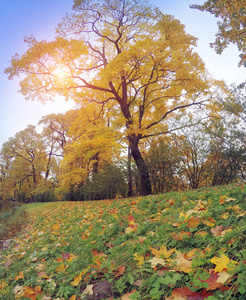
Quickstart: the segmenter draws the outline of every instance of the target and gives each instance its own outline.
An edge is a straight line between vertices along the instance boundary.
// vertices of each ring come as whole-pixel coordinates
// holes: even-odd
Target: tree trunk
[[[128,146],[128,160],[127,164],[129,165],[127,165],[128,171],[127,173],[128,177],[128,192],[127,196],[130,197],[134,196],[133,195],[132,179],[132,175],[131,162],[131,155],[132,157],[130,146]]]
[[[135,137],[129,137],[129,142],[132,156],[137,166],[140,177],[141,183],[141,195],[145,196],[150,194],[152,193],[151,184],[150,180],[149,173],[147,166],[139,150],[138,143],[139,139],[138,139]]]

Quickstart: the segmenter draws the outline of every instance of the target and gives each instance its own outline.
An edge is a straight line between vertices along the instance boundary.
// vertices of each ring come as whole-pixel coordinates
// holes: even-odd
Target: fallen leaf
[[[120,266],[119,268],[118,266],[117,273],[116,272],[115,277],[118,277],[123,275],[125,271],[125,266]]]
[[[53,228],[51,229],[55,231],[58,230],[60,228],[60,224],[53,224],[51,228]]]
[[[135,285],[139,287],[143,284],[144,280],[138,280],[134,282],[133,285]]]
[[[163,256],[165,257],[163,258],[167,258],[171,256],[174,251],[175,253],[175,249],[173,249],[167,250],[167,247],[164,245],[162,245],[159,250],[158,250],[154,248],[150,247],[150,249],[153,255],[159,258],[160,258]]]
[[[19,279],[23,279],[24,277],[24,273],[23,272],[19,272],[19,275],[16,275],[14,279],[17,280]]]
[[[130,296],[134,293],[138,291],[137,290],[133,290],[133,291],[127,293],[121,297],[121,300],[131,300]]]
[[[151,267],[154,268],[159,264],[161,264],[163,267],[165,265],[165,261],[164,260],[160,258],[155,257],[151,259],[147,262],[150,262],[151,263]]]
[[[211,228],[211,233],[212,231],[213,236],[220,236],[222,231],[223,231],[223,226],[216,226],[215,228]]]
[[[89,295],[93,295],[93,288],[94,284],[90,285],[86,285],[88,286],[84,289],[83,293]]]
[[[223,271],[223,270],[228,268],[228,264],[229,262],[235,265],[236,263],[237,265],[237,262],[229,259],[228,257],[223,254],[222,253],[221,257],[217,258],[219,257],[215,257],[211,259],[210,258],[210,262],[211,262],[217,266],[215,267],[214,271],[219,273]]]
[[[218,272],[218,276],[219,276],[216,282],[219,283],[223,284],[229,279],[231,275],[228,273],[224,271],[223,271],[219,273]]]
[[[136,226],[135,228],[129,227],[128,226],[125,230],[126,235],[128,233],[134,232],[136,230]]]
[[[191,217],[188,221],[187,227],[189,228],[193,228],[198,226],[200,222],[201,221],[197,218],[193,217]]]

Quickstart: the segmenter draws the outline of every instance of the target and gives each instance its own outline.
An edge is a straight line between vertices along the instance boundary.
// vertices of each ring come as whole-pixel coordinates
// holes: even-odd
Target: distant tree
[[[35,126],[30,125],[25,129],[16,133],[14,137],[9,139],[5,144],[4,142],[1,152],[1,156],[4,157],[8,156],[10,162],[10,167],[8,170],[8,179],[14,183],[15,187],[15,191],[19,196],[20,200],[25,193],[34,200],[34,191],[42,178],[41,172],[44,172],[44,167],[46,160],[43,143],[40,134],[37,133]]]
[[[181,163],[180,164],[179,175],[184,187],[188,187],[194,189],[198,188],[204,181],[206,172],[206,158],[209,152],[208,150],[209,142],[209,136],[205,134],[202,126],[196,126],[198,127],[182,130],[177,135],[173,135],[174,142],[178,150],[179,148],[180,159]]]
[[[180,162],[181,164],[180,155],[180,149],[175,145],[174,140],[171,136],[167,136],[163,137],[159,137],[157,140],[153,140],[150,144],[149,152],[148,151],[145,156],[148,166],[150,174],[151,181],[153,189],[153,193],[157,194],[179,189],[181,186],[179,176]]]
[[[210,81],[202,61],[194,49],[197,40],[192,36],[186,33],[182,24],[171,16],[162,14],[158,9],[153,9],[147,5],[147,1],[135,0],[76,0],[73,7],[74,13],[65,17],[57,29],[57,38],[51,42],[43,41],[39,42],[33,37],[25,38],[29,48],[26,53],[21,56],[17,55],[12,58],[11,65],[5,72],[12,78],[17,75],[21,77],[21,92],[28,99],[36,99],[45,101],[59,95],[76,100],[83,107],[93,101],[102,109],[108,103],[114,107],[115,119],[129,145],[131,153],[139,171],[141,182],[141,194],[146,195],[152,192],[148,168],[139,147],[140,141],[150,137],[165,134],[169,130],[167,120],[171,118],[180,118],[185,115],[187,107],[197,106],[198,110],[212,99],[210,89],[214,82]]]
[[[216,36],[215,42],[211,44],[218,54],[221,54],[223,50],[227,47],[230,42],[236,45],[241,53],[240,56],[240,65],[244,65],[246,68],[246,4],[246,0],[208,0],[202,5],[191,5],[191,8],[195,8],[200,10],[209,12],[219,18],[218,24],[219,30]]]

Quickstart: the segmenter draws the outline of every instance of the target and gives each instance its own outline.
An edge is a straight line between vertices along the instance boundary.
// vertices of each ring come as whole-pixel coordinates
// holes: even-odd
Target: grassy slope
[[[66,202],[25,205],[29,214],[30,224],[23,233],[15,238],[13,248],[8,250],[0,259],[0,299],[35,299],[39,300],[60,299],[177,299],[245,299],[246,291],[246,268],[245,233],[246,185],[231,186],[178,193],[112,201],[76,202]]]

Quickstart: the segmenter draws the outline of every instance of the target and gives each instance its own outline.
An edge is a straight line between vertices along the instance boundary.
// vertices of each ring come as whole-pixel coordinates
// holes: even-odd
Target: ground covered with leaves
[[[64,299],[74,300],[85,299],[164,299],[169,300],[198,299],[245,299],[246,291],[246,252],[245,247],[246,185],[239,185],[206,189],[181,193],[174,193],[131,199],[85,202],[60,202],[27,206],[31,222],[24,232],[16,237],[11,248],[1,254],[0,281],[0,300],[23,299],[43,300]]]

